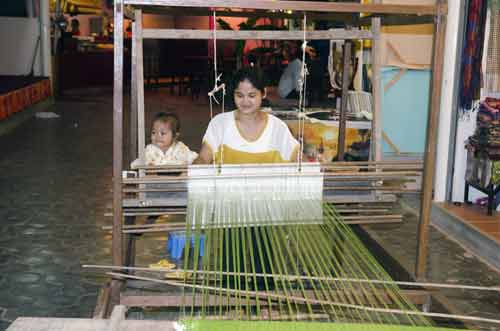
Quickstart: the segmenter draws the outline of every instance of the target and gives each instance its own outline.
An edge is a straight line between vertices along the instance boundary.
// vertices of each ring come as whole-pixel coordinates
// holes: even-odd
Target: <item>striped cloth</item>
[[[490,23],[490,33],[488,45],[487,56],[487,61],[485,79],[485,87],[488,92],[494,92],[496,93],[500,92],[500,10],[492,11]]]
[[[460,105],[463,110],[471,110],[474,102],[480,98],[481,80],[481,69],[484,43],[486,20],[488,5],[488,0],[470,0],[467,15],[467,23],[464,47],[462,57],[460,89]]]

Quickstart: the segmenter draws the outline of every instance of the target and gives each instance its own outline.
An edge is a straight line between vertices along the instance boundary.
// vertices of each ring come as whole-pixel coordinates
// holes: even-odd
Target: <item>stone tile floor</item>
[[[101,226],[110,224],[111,219],[104,216],[111,204],[112,142],[112,92],[106,88],[73,92],[60,100],[49,110],[62,116],[57,119],[31,119],[0,139],[0,330],[5,329],[17,316],[89,317],[92,313],[100,286],[105,278],[99,273],[82,270],[81,265],[87,263],[104,264],[111,263],[110,236],[101,230]],[[462,281],[465,276],[470,283],[500,284],[500,277],[432,228],[430,268],[435,281]],[[173,98],[163,90],[146,92],[146,124],[155,111],[175,111],[180,115],[183,126],[181,139],[194,149],[198,149],[203,132],[208,122],[209,112],[205,102],[192,100],[188,97]],[[389,249],[396,252],[412,266],[414,255],[415,224],[411,221],[400,225],[395,225],[374,229],[390,245]],[[140,240],[138,244],[138,264],[154,261],[164,251],[165,237],[150,235],[151,240]],[[457,294],[457,302],[463,302],[467,313],[475,313],[484,298],[475,293],[468,300]],[[499,295],[491,295],[486,298],[488,316],[500,317]],[[127,137],[128,129],[126,123],[124,136]]]
[[[496,272],[435,228],[431,226],[429,233],[429,241],[427,263],[427,281],[437,283],[444,283],[474,285],[496,287],[500,286],[500,273]],[[414,273],[416,261],[418,222],[417,214],[418,214],[419,199],[418,195],[407,195],[404,199],[402,212],[404,216],[404,222],[400,224],[372,225],[364,227],[368,232],[377,238],[379,243],[410,272]],[[485,318],[500,319],[500,292],[491,292],[447,289],[440,291],[453,306],[465,315],[480,316]],[[495,326],[491,324],[476,324],[474,329],[487,330],[500,330],[500,325]]]

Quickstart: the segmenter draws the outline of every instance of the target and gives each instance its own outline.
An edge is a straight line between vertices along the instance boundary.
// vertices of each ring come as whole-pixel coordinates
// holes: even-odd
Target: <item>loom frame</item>
[[[131,110],[131,137],[139,137],[132,140],[130,147],[132,155],[144,156],[145,137],[144,130],[144,91],[143,66],[137,64],[143,61],[142,38],[168,36],[182,38],[207,36],[207,31],[187,32],[143,29],[141,11],[168,7],[183,8],[242,8],[260,10],[287,9],[302,12],[310,12],[317,15],[324,13],[331,15],[342,13],[371,13],[371,31],[345,31],[342,39],[372,39],[373,90],[372,153],[374,161],[382,160],[381,99],[380,73],[381,65],[380,38],[381,15],[410,15],[434,19],[434,41],[432,59],[432,80],[425,152],[417,254],[416,275],[419,280],[425,279],[426,263],[434,171],[436,159],[437,129],[439,115],[447,10],[446,0],[437,0],[436,5],[395,5],[381,4],[379,0],[373,0],[373,4],[309,2],[302,1],[236,0],[114,0],[114,75],[113,110],[113,193],[112,260],[114,265],[122,265],[124,261],[124,247],[123,222],[124,218],[122,189],[123,185],[122,172],[123,166],[123,23],[125,16],[134,19],[133,28]],[[120,292],[123,281],[118,278],[113,278],[108,290],[112,304],[120,303]],[[245,38],[247,31],[221,31],[217,33],[232,39]],[[295,38],[293,33],[287,31],[281,34],[273,32],[273,38],[282,35],[288,39],[303,39],[300,31]],[[325,37],[329,32],[320,32],[317,37]],[[345,118],[339,123],[345,129]],[[128,263],[134,257],[127,256]],[[340,111],[345,113],[345,105]],[[133,243],[128,242],[129,249]],[[260,31],[263,37],[267,34]],[[347,92],[343,89],[343,96]],[[125,219],[126,224],[130,222]]]

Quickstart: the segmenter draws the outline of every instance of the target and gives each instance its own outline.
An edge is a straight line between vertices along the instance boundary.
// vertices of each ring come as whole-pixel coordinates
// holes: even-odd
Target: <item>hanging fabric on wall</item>
[[[488,92],[493,92],[497,93],[500,92],[500,8],[492,6],[490,20],[490,33],[488,45],[487,56],[487,61],[485,77],[485,87]],[[496,0],[499,1],[498,5],[500,5],[500,0]]]
[[[500,9],[500,0],[489,0],[489,3],[490,9],[492,13],[496,11],[499,11]]]
[[[464,46],[462,54],[461,79],[460,86],[460,106],[464,111],[473,109],[473,101],[480,99],[481,79],[482,74],[481,69],[485,33],[485,29],[488,5],[488,0],[470,0],[467,15],[467,23]]]

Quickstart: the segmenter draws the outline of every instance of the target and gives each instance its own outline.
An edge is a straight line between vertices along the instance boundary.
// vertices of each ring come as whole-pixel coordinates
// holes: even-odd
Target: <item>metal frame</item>
[[[393,5],[374,3],[370,4],[319,2],[259,0],[248,1],[243,0],[115,0],[114,15],[115,28],[114,33],[114,51],[113,136],[113,235],[112,252],[114,265],[123,265],[123,209],[122,204],[123,124],[123,20],[125,13],[125,4],[132,5],[137,8],[133,15],[135,19],[135,35],[133,42],[137,50],[134,54],[132,67],[136,66],[134,76],[136,80],[131,89],[137,93],[137,98],[131,98],[134,104],[131,109],[138,112],[137,117],[133,115],[131,120],[137,119],[139,156],[144,146],[144,129],[144,100],[142,62],[142,37],[158,37],[163,35],[171,37],[177,34],[179,38],[191,36],[192,32],[184,33],[167,30],[142,30],[140,7],[157,6],[216,8],[242,8],[266,11],[282,9],[307,12],[391,14],[408,15],[426,15],[435,17],[435,25],[430,105],[425,152],[422,202],[420,212],[419,236],[416,269],[417,279],[425,279],[426,263],[435,160],[437,129],[440,107],[440,99],[447,9],[446,0],[439,0],[436,5],[419,6],[415,5]],[[373,17],[371,35],[373,46],[372,56],[373,74],[373,95],[374,119],[372,128],[374,145],[373,156],[376,161],[381,160],[382,153],[381,149],[380,102],[380,17]],[[119,301],[121,282],[118,278],[113,278],[111,285],[111,298],[115,304]],[[244,33],[235,31],[226,35],[232,39],[246,37]],[[193,33],[207,37],[206,32],[198,31]],[[294,39],[293,33],[287,32],[286,38]],[[270,34],[260,31],[263,37]],[[127,9],[127,15],[132,16],[131,12]],[[134,142],[131,148],[135,151]],[[285,33],[281,34],[285,38]]]

